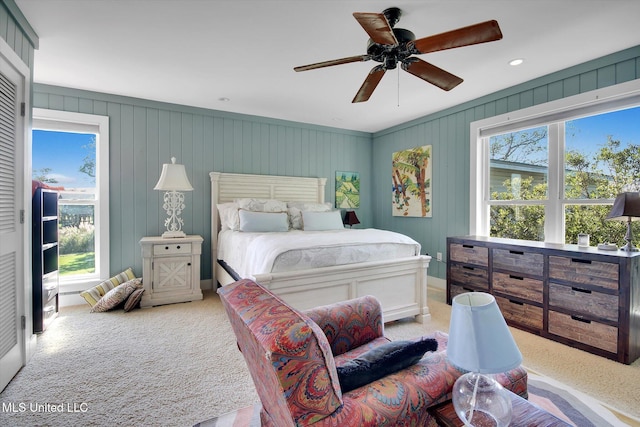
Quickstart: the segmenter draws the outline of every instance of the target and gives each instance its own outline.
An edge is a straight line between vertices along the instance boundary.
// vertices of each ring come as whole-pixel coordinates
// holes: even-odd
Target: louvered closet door
[[[0,391],[4,389],[22,365],[24,346],[22,342],[20,320],[22,313],[18,305],[22,291],[18,286],[24,287],[23,226],[20,222],[19,212],[23,204],[20,200],[24,186],[23,172],[23,139],[18,132],[19,108],[19,94],[23,92],[21,76],[4,58],[0,57]]]

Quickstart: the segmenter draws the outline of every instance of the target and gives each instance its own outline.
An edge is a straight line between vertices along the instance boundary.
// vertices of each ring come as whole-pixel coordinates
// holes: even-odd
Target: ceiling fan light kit
[[[462,83],[463,79],[448,72],[413,55],[429,53],[443,50],[499,40],[503,37],[497,21],[491,20],[416,40],[414,33],[406,29],[394,28],[403,13],[398,7],[386,8],[382,13],[358,12],[353,13],[354,17],[370,37],[365,54],[300,66],[293,68],[297,72],[356,62],[362,62],[373,60],[380,63],[371,70],[353,99],[353,103],[364,102],[369,99],[387,70],[396,69],[399,62],[403,70],[446,91],[450,90]]]

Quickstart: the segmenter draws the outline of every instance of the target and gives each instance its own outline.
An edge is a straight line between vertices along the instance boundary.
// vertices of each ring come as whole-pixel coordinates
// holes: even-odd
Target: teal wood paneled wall
[[[470,123],[479,120],[616,84],[640,78],[640,46],[632,48],[537,79],[408,123],[376,133],[373,138],[373,227],[397,231],[409,235],[420,242],[425,252],[433,256],[428,275],[442,278],[446,278],[446,265],[435,261],[437,251],[446,256],[446,236],[469,234],[469,201]],[[393,152],[429,144],[433,146],[432,158],[433,216],[429,218],[413,218],[393,217],[391,210],[391,160]]]
[[[0,4],[0,35],[28,67],[33,74],[34,46],[38,46],[38,41],[37,37],[28,23],[13,1],[14,0],[3,0]],[[18,14],[17,18],[14,14]]]
[[[363,227],[372,227],[371,199],[371,169],[372,159],[371,134],[243,115],[72,89],[35,84],[33,107],[109,116],[110,122],[110,261],[112,274],[132,265],[137,274],[143,273],[139,239],[162,233],[165,214],[161,207],[161,192],[152,190],[159,177],[162,163],[168,163],[173,155],[185,166],[194,191],[186,194],[185,233],[202,235],[204,239],[201,273],[202,280],[212,278],[210,241],[211,207],[209,171],[259,174],[328,177],[325,200],[335,202],[335,171],[356,171],[361,173],[361,208],[357,211]]]

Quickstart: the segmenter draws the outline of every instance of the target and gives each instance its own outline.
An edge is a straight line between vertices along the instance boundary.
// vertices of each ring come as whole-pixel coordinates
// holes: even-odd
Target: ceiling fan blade
[[[369,99],[375,89],[384,75],[386,71],[382,65],[378,65],[372,69],[368,75],[360,88],[351,103],[365,102]]]
[[[449,91],[464,81],[460,78],[444,70],[418,58],[412,57],[402,62],[402,68],[406,71],[446,91]]]
[[[356,12],[352,14],[374,42],[383,45],[397,46],[398,42],[388,21],[384,14],[380,13]]]
[[[408,43],[408,49],[414,53],[421,54],[477,44],[487,42],[500,40],[503,36],[496,20],[492,20],[484,22],[416,40]]]
[[[360,55],[338,59],[321,62],[302,66],[294,67],[294,70],[298,72],[337,65],[345,64],[355,62],[363,62],[371,59],[371,55]]]

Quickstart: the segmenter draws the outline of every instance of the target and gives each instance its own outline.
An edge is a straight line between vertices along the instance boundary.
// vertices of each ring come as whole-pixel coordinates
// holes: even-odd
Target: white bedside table
[[[201,300],[203,296],[200,286],[200,260],[203,237],[196,235],[190,235],[180,238],[144,237],[139,241],[142,248],[143,266],[143,286],[145,290],[142,296],[140,306],[144,307],[197,300]]]

